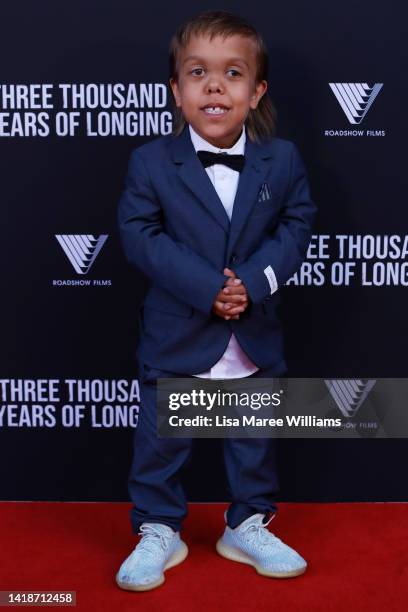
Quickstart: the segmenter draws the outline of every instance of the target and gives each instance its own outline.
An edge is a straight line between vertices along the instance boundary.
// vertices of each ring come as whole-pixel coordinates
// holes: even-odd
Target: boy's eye
[[[200,76],[199,74],[197,75],[197,72],[203,71],[203,68],[196,68],[191,71],[192,75],[193,74]],[[228,72],[232,72],[237,74],[235,75],[240,75],[240,72],[238,70],[234,69],[229,69]],[[234,74],[233,76],[235,76]]]

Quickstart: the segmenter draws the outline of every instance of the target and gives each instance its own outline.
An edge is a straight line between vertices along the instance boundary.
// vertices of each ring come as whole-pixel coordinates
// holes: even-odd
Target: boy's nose
[[[219,81],[215,79],[213,79],[208,83],[207,87],[207,91],[210,92],[218,92],[222,91],[222,87]]]
[[[214,95],[214,94],[218,97],[224,93],[222,88],[220,87],[214,87],[212,88],[208,88],[206,93],[208,94],[206,95]]]

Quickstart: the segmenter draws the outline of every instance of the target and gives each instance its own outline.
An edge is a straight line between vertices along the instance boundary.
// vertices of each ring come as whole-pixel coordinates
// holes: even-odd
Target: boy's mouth
[[[209,104],[201,108],[201,110],[207,115],[215,115],[219,116],[224,115],[229,111],[229,108],[225,107],[224,105],[214,104]]]

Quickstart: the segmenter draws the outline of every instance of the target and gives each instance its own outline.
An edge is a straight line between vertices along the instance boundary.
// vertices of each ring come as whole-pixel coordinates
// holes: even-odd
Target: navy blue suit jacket
[[[305,168],[297,148],[291,141],[275,138],[258,145],[247,137],[245,147],[246,163],[240,175],[231,222],[202,164],[197,156],[186,124],[181,136],[168,135],[157,138],[135,149],[131,154],[125,188],[118,206],[118,224],[127,261],[150,279],[151,284],[139,313],[140,340],[136,353],[138,360],[152,367],[181,374],[195,374],[206,370],[216,363],[225,351],[232,332],[251,360],[261,368],[285,369],[281,326],[276,310],[280,297],[280,288],[300,267],[309,245],[316,207],[311,199]],[[212,304],[227,278],[223,273],[224,266],[233,269],[246,286],[251,302],[238,320],[226,320],[212,313]],[[273,294],[264,269],[272,266],[279,288]]]

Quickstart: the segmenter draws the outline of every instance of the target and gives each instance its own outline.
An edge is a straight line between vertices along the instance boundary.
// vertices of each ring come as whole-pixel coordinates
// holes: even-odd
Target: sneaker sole
[[[277,578],[288,578],[297,576],[302,574],[306,571],[307,565],[301,568],[287,572],[275,572],[268,570],[257,564],[247,555],[241,551],[227,545],[220,538],[216,544],[216,551],[222,556],[227,559],[253,566],[260,575]]]
[[[164,567],[163,572],[158,580],[152,583],[139,585],[121,581],[119,579],[119,572],[117,573],[116,578],[116,582],[119,587],[125,590],[136,591],[145,591],[153,589],[161,585],[165,580],[164,571],[173,567],[179,564],[184,561],[188,554],[188,548],[185,542],[181,541],[181,545],[178,549],[169,559]]]

